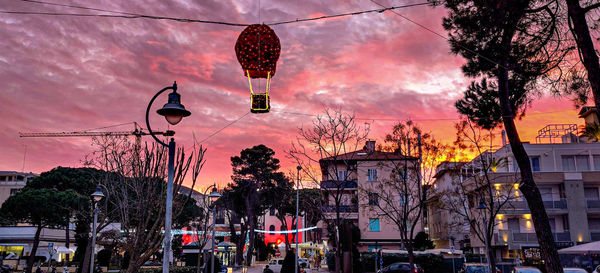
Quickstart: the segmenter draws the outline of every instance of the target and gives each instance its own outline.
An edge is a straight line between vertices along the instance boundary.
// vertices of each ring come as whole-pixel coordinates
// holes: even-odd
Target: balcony
[[[338,188],[350,190],[358,188],[358,184],[356,180],[339,181],[333,180],[326,180],[321,182],[321,188],[332,189],[336,189]]]
[[[527,233],[513,232],[512,235],[511,241],[514,242],[532,243],[536,243],[538,242],[537,237],[535,233]],[[570,242],[571,240],[570,236],[570,232],[562,232],[558,233],[553,233],[554,238],[555,242]]]
[[[567,209],[567,200],[565,199],[561,199],[559,200],[549,200],[543,201],[544,205],[546,209],[563,210]],[[511,210],[509,209],[518,210],[529,210],[529,207],[526,201],[512,201],[505,204],[502,209],[505,210]]]
[[[586,204],[588,209],[599,210],[600,210],[600,200],[596,199],[586,199]]]
[[[358,205],[354,204],[356,205],[340,205],[339,208],[339,212],[342,213],[358,213]],[[336,206],[332,205],[324,205],[326,206],[322,206],[322,212],[327,213],[332,213],[336,212]]]

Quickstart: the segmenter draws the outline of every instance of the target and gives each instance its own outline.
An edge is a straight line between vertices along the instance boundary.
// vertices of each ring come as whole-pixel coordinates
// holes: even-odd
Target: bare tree
[[[201,273],[202,251],[210,238],[209,234],[212,227],[211,212],[212,208],[210,202],[210,198],[204,193],[199,199],[197,203],[200,207],[201,211],[200,215],[194,219],[191,223],[191,225],[194,229],[194,234],[196,237],[196,244],[198,248],[197,267],[196,273]]]
[[[327,226],[335,232],[329,235],[335,246],[335,256],[336,272],[340,272],[342,259],[340,236],[340,229],[344,221],[350,213],[357,213],[358,209],[356,192],[350,194],[347,188],[356,188],[356,153],[367,138],[369,130],[368,126],[362,127],[357,124],[355,115],[344,113],[339,109],[327,109],[324,114],[316,117],[310,128],[299,128],[297,140],[292,143],[292,147],[288,154],[302,167],[302,171],[305,177],[322,190],[324,197],[322,208],[325,216],[324,221]],[[334,213],[334,217],[328,217],[329,213]]]
[[[88,164],[106,170],[106,175],[104,183],[110,193],[109,205],[115,208],[113,221],[120,223],[124,238],[122,246],[123,250],[129,253],[131,258],[127,267],[127,273],[137,272],[144,262],[148,260],[159,248],[164,237],[163,232],[166,194],[167,160],[167,148],[155,145],[140,147],[132,143],[125,138],[106,137],[97,140],[96,144],[100,148],[88,158]],[[188,195],[177,194],[189,171],[191,171],[191,188],[193,188],[204,163],[204,156],[206,149],[200,146],[187,157],[182,147],[177,150],[175,161],[173,212],[174,224],[177,224],[177,220],[190,198],[191,190]]]
[[[469,163],[463,165],[460,172],[452,178],[451,186],[441,192],[440,197],[442,209],[446,209],[452,216],[451,226],[457,227],[468,226],[471,234],[484,244],[486,249],[486,255],[491,272],[495,272],[496,262],[492,246],[495,227],[504,221],[499,216],[503,210],[507,209],[516,198],[514,185],[501,182],[506,180],[515,181],[518,177],[514,174],[495,174],[497,168],[505,167],[507,163],[507,157],[495,157],[491,151],[485,150],[486,143],[491,142],[489,131],[476,128],[469,120],[463,120],[456,125],[457,131],[457,139],[455,143],[460,150],[474,152],[479,155]]]
[[[388,174],[378,178],[372,183],[366,183],[360,186],[360,193],[369,200],[368,211],[377,215],[395,225],[399,233],[403,247],[407,250],[411,270],[414,269],[414,253],[413,240],[418,232],[422,229],[424,211],[428,202],[434,195],[430,186],[435,172],[435,167],[448,150],[447,146],[438,142],[428,133],[423,133],[421,129],[411,121],[395,124],[392,132],[386,136],[387,147],[381,147],[389,152],[380,152],[383,158],[378,167],[383,173]]]

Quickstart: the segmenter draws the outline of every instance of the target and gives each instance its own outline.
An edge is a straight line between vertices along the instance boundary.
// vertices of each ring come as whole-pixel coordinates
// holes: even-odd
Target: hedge
[[[445,273],[451,271],[451,267],[448,267],[444,262],[442,255],[428,254],[422,255],[415,255],[414,259],[416,264],[422,268],[424,272],[431,273]],[[388,253],[383,253],[383,268],[391,264],[398,262],[408,262],[408,254]],[[374,272],[375,268],[375,253],[371,252],[362,252],[361,255],[361,261],[364,266],[364,272]]]

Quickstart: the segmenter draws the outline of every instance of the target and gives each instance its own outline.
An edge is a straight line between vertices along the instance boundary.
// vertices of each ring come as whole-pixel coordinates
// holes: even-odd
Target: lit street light
[[[146,126],[151,136],[160,144],[168,148],[168,174],[167,189],[165,213],[165,228],[163,248],[163,273],[169,273],[171,245],[171,228],[172,212],[173,190],[174,167],[175,147],[175,142],[173,138],[171,138],[168,144],[158,139],[151,129],[149,121],[149,112],[152,104],[157,97],[162,93],[168,90],[172,90],[172,93],[169,94],[168,101],[161,109],[157,110],[157,114],[164,116],[168,123],[172,125],[176,125],[181,121],[183,117],[187,117],[191,114],[180,102],[181,95],[177,93],[177,85],[175,81],[172,86],[164,88],[156,93],[149,103],[146,112]]]
[[[221,196],[216,187],[214,183],[213,185],[206,189],[205,194],[206,195],[207,190],[212,188],[212,190],[209,196],[210,203],[209,204],[213,218],[212,225],[211,247],[211,273],[214,273],[214,254],[215,243],[216,223],[216,202]]]
[[[92,237],[91,255],[90,260],[90,268],[89,272],[94,272],[94,266],[96,238],[98,236],[96,235],[98,212],[98,204],[105,196],[101,190],[101,189],[100,185],[98,185],[95,192],[91,194],[92,199],[94,206],[93,216]]]

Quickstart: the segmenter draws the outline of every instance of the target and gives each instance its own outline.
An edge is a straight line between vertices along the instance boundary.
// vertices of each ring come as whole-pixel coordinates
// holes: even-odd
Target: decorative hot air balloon
[[[270,81],[276,71],[276,65],[280,54],[281,48],[279,39],[273,30],[268,26],[264,24],[253,24],[244,29],[238,38],[235,48],[237,58],[243,69],[244,75],[248,77],[251,95],[251,112],[256,113],[264,113],[269,112],[270,108],[269,90],[270,86]],[[251,80],[253,78],[267,78],[266,90],[265,93],[253,93]]]

